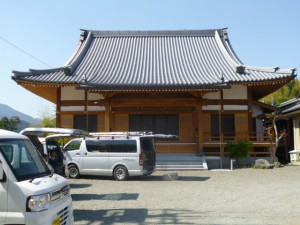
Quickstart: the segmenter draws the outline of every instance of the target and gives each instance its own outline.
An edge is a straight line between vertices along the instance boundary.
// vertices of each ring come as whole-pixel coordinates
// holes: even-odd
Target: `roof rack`
[[[145,131],[141,131],[137,132],[92,132],[88,134],[93,137],[119,137],[140,136],[144,136],[153,135],[153,132]]]
[[[162,138],[173,139],[178,138],[178,135],[166,134],[154,134],[153,132],[147,131],[137,131],[135,132],[93,132],[89,133],[90,136],[99,138],[102,137],[110,137],[113,139],[116,137],[125,137],[128,139],[129,137],[146,136],[151,136],[155,138]]]

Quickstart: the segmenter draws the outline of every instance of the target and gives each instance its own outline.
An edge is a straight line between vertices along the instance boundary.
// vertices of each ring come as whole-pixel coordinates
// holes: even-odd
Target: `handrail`
[[[215,142],[213,143],[219,142],[224,143],[232,141],[248,141],[254,143],[270,143],[269,137],[267,133],[263,132],[222,132],[220,136],[218,132],[214,133],[210,132],[203,132],[203,142]]]

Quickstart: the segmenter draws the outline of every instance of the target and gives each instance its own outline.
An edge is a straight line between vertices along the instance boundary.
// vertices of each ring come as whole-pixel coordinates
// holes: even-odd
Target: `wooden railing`
[[[218,133],[204,132],[203,135],[203,142],[206,143],[224,143],[231,142],[244,141],[248,141],[252,143],[270,143],[270,141],[267,133],[251,132],[222,132],[220,136]]]
[[[222,132],[220,136],[217,132],[213,134],[210,132],[204,132],[203,135],[203,145],[206,154],[217,155],[225,155],[225,147],[228,142],[247,141],[251,143],[252,143],[253,149],[250,154],[250,156],[265,156],[269,155],[269,148],[271,145],[268,134],[266,133],[260,132],[262,133],[256,132]]]

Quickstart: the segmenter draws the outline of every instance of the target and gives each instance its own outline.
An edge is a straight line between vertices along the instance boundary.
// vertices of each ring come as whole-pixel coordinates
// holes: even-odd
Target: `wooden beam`
[[[202,153],[203,151],[203,122],[202,113],[203,115],[202,110],[202,101],[198,101],[196,108],[197,114],[197,141],[198,145],[197,149],[198,153]]]
[[[111,106],[115,107],[120,106],[136,106],[134,105],[143,106],[150,106],[148,105],[157,106],[187,106],[196,105],[196,99],[194,98],[117,98],[119,99],[114,98],[116,99],[111,99]]]
[[[60,108],[61,110],[61,89],[59,86],[56,91],[56,125],[57,127],[61,127],[61,113],[59,112],[61,112]]]

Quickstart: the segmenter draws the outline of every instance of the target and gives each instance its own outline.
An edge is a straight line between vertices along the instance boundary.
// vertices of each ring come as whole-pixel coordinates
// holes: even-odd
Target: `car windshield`
[[[25,139],[0,139],[0,150],[5,159],[13,172],[17,180],[20,181],[26,180],[45,175],[50,175],[51,173],[42,156],[38,153],[36,149],[30,141]]]

